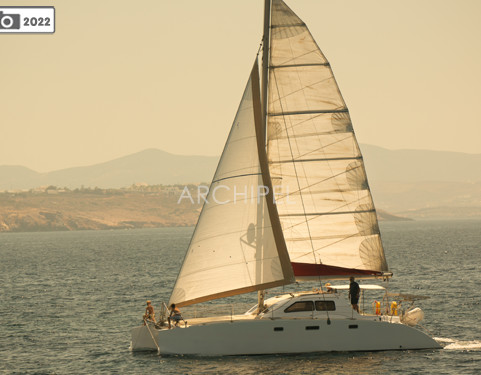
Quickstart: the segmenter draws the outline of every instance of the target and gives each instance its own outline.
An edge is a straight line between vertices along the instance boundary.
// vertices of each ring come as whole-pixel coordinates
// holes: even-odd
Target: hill
[[[193,202],[188,199],[180,199],[182,192],[181,186],[140,186],[127,189],[77,189],[73,191],[62,189],[51,189],[42,192],[0,193],[0,232],[68,231],[73,230],[126,229],[185,226],[192,226],[196,224],[203,203],[202,199],[198,199],[196,186],[190,184],[190,189]],[[381,220],[403,220],[381,211],[379,215]]]
[[[74,191],[58,190],[50,190],[43,192],[0,193],[0,232],[51,231],[148,228],[155,227],[191,226],[195,224],[202,204],[185,200],[178,203],[180,191],[177,187],[155,187],[140,187],[136,189],[78,189]]]
[[[389,150],[376,146],[361,144],[369,181],[376,206],[393,214],[413,218],[472,218],[481,217],[481,154],[468,154],[452,152],[417,150]],[[39,173],[27,168],[18,166],[0,166],[0,191],[5,190],[11,191],[26,190],[41,186],[54,186],[72,189],[84,188],[117,189],[137,183],[152,185],[162,185],[210,183],[218,161],[217,157],[175,155],[156,149],[149,149],[107,162],[90,166],[70,168],[46,173]]]
[[[368,177],[370,182],[385,181],[400,181],[408,183],[427,182],[481,182],[481,154],[472,154],[442,151],[414,150],[390,150],[372,145],[362,144],[360,145],[366,165]]]
[[[50,185],[72,189],[83,187],[96,187],[105,189],[126,187],[136,183],[145,183],[149,185],[163,184],[165,185],[210,182],[218,161],[218,157],[174,155],[157,149],[149,149],[107,162],[85,167],[77,167],[44,173],[39,173],[24,167],[16,166],[0,166],[0,190],[10,190],[29,189],[37,187]]]

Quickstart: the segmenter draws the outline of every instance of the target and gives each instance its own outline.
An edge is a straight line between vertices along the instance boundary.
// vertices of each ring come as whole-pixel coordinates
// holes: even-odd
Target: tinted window
[[[315,303],[317,312],[318,311],[335,311],[335,305],[334,301],[316,301]]]
[[[313,311],[314,307],[314,305],[312,301],[300,301],[294,303],[283,311],[287,313],[292,312],[312,311]]]

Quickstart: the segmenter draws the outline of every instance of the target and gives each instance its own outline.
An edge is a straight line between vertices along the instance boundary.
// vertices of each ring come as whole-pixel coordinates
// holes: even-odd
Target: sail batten
[[[312,114],[333,113],[348,113],[348,109],[335,109],[325,110],[317,109],[315,110],[291,111],[271,112],[268,113],[269,116],[288,116],[295,115]]]
[[[341,275],[360,274],[376,277],[388,270],[380,237],[376,214],[365,171],[363,158],[353,130],[349,112],[340,92],[328,61],[317,45],[305,24],[300,19],[282,0],[272,0],[272,22],[270,46],[270,59],[267,143],[269,166],[274,188],[283,193],[276,200],[278,212],[291,262],[298,264],[294,268],[295,278],[308,276],[323,277],[323,271],[332,278],[337,270]],[[326,264],[331,268],[317,267]]]
[[[334,212],[317,212],[313,213],[309,212],[305,212],[297,214],[280,214],[279,217],[284,217],[288,216],[292,217],[297,216],[319,216],[324,215],[322,216],[331,215],[341,215],[357,213],[363,213],[376,212],[374,208],[369,210],[348,211]]]
[[[309,63],[299,64],[295,64],[287,65],[289,64],[283,65],[271,65],[270,64],[269,69],[288,68],[297,67],[316,66],[327,66],[331,65],[327,62],[323,63]]]
[[[307,159],[292,159],[282,160],[272,161],[272,164],[291,163],[302,163],[307,162],[324,161],[328,161],[349,160],[358,160],[362,159],[362,156],[358,156],[356,157],[348,157],[328,158]]]

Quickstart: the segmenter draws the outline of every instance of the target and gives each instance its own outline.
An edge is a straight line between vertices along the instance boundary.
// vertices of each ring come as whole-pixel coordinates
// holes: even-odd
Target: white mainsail
[[[320,50],[303,21],[281,0],[272,0],[268,98],[267,150],[270,173],[274,187],[286,194],[277,197],[277,207],[290,258],[297,278],[308,277],[324,277],[329,278],[346,275],[378,275],[388,270],[381,241],[375,209],[367,181],[363,160],[352,126],[348,110],[339,90],[328,61]]]
[[[204,205],[169,302],[182,306],[214,299],[287,284],[293,282],[293,274],[279,222],[274,206],[272,192],[266,195],[267,189],[272,190],[268,176],[267,161],[261,128],[260,96],[257,59],[242,99]]]

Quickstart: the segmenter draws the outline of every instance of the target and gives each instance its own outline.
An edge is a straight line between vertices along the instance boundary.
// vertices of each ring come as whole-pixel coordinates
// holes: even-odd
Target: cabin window
[[[334,301],[315,301],[316,310],[319,311],[334,311],[336,310],[335,303]]]
[[[299,301],[294,303],[284,310],[285,313],[298,312],[309,311],[313,311],[314,309],[314,305],[312,301]]]

